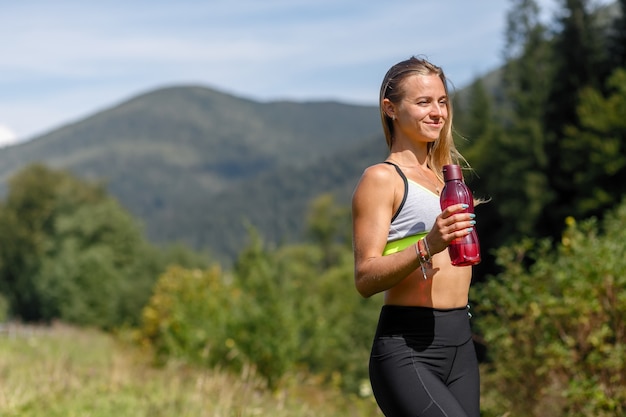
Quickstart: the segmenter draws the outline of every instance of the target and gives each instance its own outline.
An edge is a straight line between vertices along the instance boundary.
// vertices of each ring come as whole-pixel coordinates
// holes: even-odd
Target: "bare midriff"
[[[472,273],[471,266],[460,267],[451,265],[450,258],[447,249],[434,255],[432,259],[432,269],[426,269],[428,279],[424,279],[422,270],[419,266],[416,270],[399,283],[385,292],[384,297],[385,304],[407,306],[419,306],[445,309],[463,307],[468,304],[468,295]]]

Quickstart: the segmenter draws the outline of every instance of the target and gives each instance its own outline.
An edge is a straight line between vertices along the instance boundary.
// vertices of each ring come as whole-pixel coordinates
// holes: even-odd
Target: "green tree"
[[[597,25],[589,0],[561,0],[562,7],[558,31],[555,36],[553,48],[553,64],[555,68],[550,79],[548,100],[544,115],[546,140],[545,149],[549,158],[546,171],[549,187],[555,197],[542,213],[538,226],[550,236],[557,237],[562,231],[563,219],[571,214],[571,208],[575,203],[575,188],[572,183],[570,175],[562,171],[563,157],[562,140],[566,126],[578,126],[577,108],[581,90],[588,87],[598,89],[603,87],[607,69],[606,44]],[[584,163],[577,168],[586,170]]]
[[[518,130],[525,126],[515,127],[527,120],[534,120],[541,121],[549,89],[549,81],[554,73],[553,62],[553,51],[550,46],[550,37],[547,27],[541,20],[541,11],[535,0],[513,0],[511,8],[507,15],[507,24],[503,54],[505,62],[502,75],[506,99],[504,108],[500,109],[499,116],[503,118],[505,125],[511,125]]]
[[[140,226],[106,191],[103,186],[82,181],[67,172],[48,168],[42,165],[32,165],[12,177],[6,201],[0,210],[0,290],[7,298],[12,316],[31,321],[61,319],[69,322],[110,328],[127,323],[138,323],[141,310],[147,301],[156,278],[170,261],[181,260],[196,262],[193,257],[185,257],[165,249],[161,250],[151,246],[144,240]]]
[[[533,235],[533,227],[544,206],[551,200],[552,196],[548,189],[545,172],[549,159],[545,149],[545,131],[542,121],[543,114],[548,98],[549,82],[554,70],[552,66],[553,52],[549,46],[547,29],[540,19],[540,10],[534,0],[518,0],[513,10],[508,14],[505,53],[506,61],[503,78],[506,86],[506,94],[510,101],[510,107],[505,107],[503,117],[507,124],[505,133],[499,137],[501,155],[499,160],[495,161],[492,172],[502,173],[494,178],[494,199],[501,212],[505,224],[515,218],[513,230],[506,226],[502,232],[511,235]]]
[[[619,8],[620,13],[614,20],[609,34],[608,45],[610,69],[613,70],[626,67],[626,0],[620,0],[615,3]]]
[[[492,103],[492,98],[488,92],[482,79],[478,78],[473,81],[468,90],[469,98],[465,110],[457,118],[455,112],[455,123],[458,130],[463,138],[471,142],[481,143],[485,142],[485,137],[489,137],[494,125]]]
[[[33,276],[35,287],[41,301],[42,319],[51,320],[56,318],[73,323],[92,325],[107,328],[127,322],[134,323],[138,321],[141,309],[147,300],[156,277],[137,267],[147,253],[146,244],[134,219],[111,198],[104,198],[94,204],[81,204],[72,210],[57,216],[53,233],[46,237],[47,249],[42,257],[39,272]]]
[[[288,264],[277,261],[276,255],[264,247],[258,235],[252,234],[252,242],[241,254],[236,263],[234,271],[235,282],[242,292],[242,302],[238,309],[232,313],[236,316],[237,328],[233,337],[237,347],[257,368],[268,381],[271,386],[276,386],[284,374],[297,362],[299,355],[299,321],[300,315],[298,310],[301,299],[298,293],[298,284],[303,279],[300,274],[309,272],[299,267],[298,259],[292,258]]]
[[[619,69],[608,79],[605,96],[601,91],[589,87],[582,90],[577,111],[579,123],[565,127],[565,136],[562,141],[561,168],[563,175],[570,178],[573,202],[570,208],[572,215],[579,219],[591,216],[602,217],[603,212],[616,206],[624,193],[626,180],[626,118],[626,69]]]
[[[338,258],[338,254],[341,248],[351,247],[351,220],[349,208],[337,205],[332,194],[322,194],[311,203],[307,218],[306,234],[313,244],[317,245],[323,250],[324,256],[322,267],[329,267],[336,263]]]
[[[545,205],[553,198],[548,189],[548,182],[545,174],[548,158],[545,148],[545,138],[542,120],[547,99],[548,83],[552,70],[550,63],[552,52],[550,48],[547,29],[540,19],[540,10],[534,0],[515,0],[507,17],[506,45],[504,51],[506,62],[502,70],[502,80],[504,99],[493,111],[492,118],[500,122],[482,131],[478,123],[473,130],[482,133],[466,154],[480,178],[470,182],[478,196],[491,198],[491,202],[477,208],[477,213],[480,217],[478,226],[482,244],[486,248],[495,248],[521,235],[533,235],[537,233],[535,225]],[[471,96],[476,98],[472,106],[479,108],[482,101],[479,90]],[[478,117],[479,123],[487,123],[484,117]]]
[[[553,63],[555,69],[550,80],[548,105],[545,111],[545,122],[548,132],[555,136],[555,141],[561,136],[563,128],[576,120],[576,107],[578,103],[578,93],[584,87],[590,87],[597,88],[602,87],[602,83],[606,61],[606,49],[599,29],[596,24],[589,0],[560,0],[562,6],[558,20],[558,28],[553,41]]]
[[[104,190],[98,186],[84,186],[68,173],[49,169],[42,165],[33,165],[23,170],[10,179],[8,196],[0,212],[0,266],[0,280],[1,290],[8,300],[11,312],[26,320],[38,320],[43,318],[41,295],[37,289],[36,278],[39,274],[42,260],[51,248],[48,238],[54,234],[56,220],[59,216],[72,211],[81,203],[98,201],[104,197]]]

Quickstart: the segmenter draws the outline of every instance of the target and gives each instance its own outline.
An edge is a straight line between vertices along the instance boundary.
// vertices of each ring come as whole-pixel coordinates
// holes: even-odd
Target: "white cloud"
[[[0,125],[0,147],[3,147],[17,143],[17,137],[15,133],[7,127],[2,125]]]

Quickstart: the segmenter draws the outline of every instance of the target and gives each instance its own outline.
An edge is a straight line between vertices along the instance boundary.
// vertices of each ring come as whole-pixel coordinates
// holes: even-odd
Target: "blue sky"
[[[376,104],[379,85],[389,65],[413,55],[423,55],[444,68],[447,75],[459,89],[475,78],[501,65],[506,15],[511,3],[506,0],[388,0],[373,2],[361,0],[179,0],[175,1],[153,0],[53,0],[0,0],[0,145],[32,138],[110,107],[143,92],[171,85],[202,85],[254,100],[290,99],[299,101],[329,99],[358,104]],[[541,0],[547,17],[558,0]]]

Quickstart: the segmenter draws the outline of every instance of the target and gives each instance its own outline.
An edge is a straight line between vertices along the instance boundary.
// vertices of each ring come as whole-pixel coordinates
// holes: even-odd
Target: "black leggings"
[[[382,308],[370,358],[370,379],[377,403],[386,417],[480,417],[479,402],[480,393],[478,363],[472,339],[467,308],[444,310],[421,307],[387,306]]]

